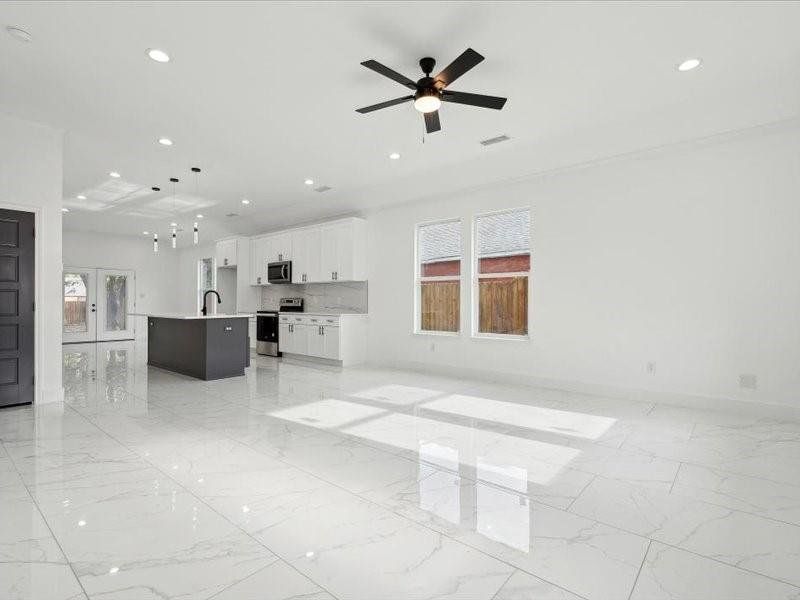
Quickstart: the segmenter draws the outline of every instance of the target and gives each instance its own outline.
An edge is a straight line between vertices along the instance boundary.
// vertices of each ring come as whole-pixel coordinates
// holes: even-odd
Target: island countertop
[[[182,313],[128,313],[132,316],[140,316],[156,318],[175,319],[191,320],[196,319],[200,320],[205,319],[219,319],[242,318],[251,318],[257,316],[254,314],[245,313],[229,314],[217,314],[203,315],[199,313],[190,314]]]

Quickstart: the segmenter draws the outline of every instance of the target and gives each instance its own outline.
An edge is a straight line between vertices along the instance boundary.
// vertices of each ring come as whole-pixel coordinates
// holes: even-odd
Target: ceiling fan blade
[[[432,112],[424,113],[425,124],[427,133],[432,133],[441,130],[440,121],[438,111],[434,111]]]
[[[458,78],[484,60],[484,57],[469,47],[449,65],[434,78],[439,83],[440,89],[449,85]]]
[[[415,90],[417,89],[416,83],[410,79],[397,72],[374,60],[371,59],[360,63],[364,66],[409,88]]]
[[[474,106],[499,110],[505,105],[507,98],[478,94],[444,90],[441,97],[442,101],[457,103]]]
[[[398,98],[390,100],[362,108],[357,109],[355,111],[363,114],[389,107],[403,103],[413,99],[415,96],[406,96],[404,97]]]

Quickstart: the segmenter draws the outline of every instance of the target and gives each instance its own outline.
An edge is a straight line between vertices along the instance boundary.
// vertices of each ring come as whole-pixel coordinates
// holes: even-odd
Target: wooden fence
[[[523,335],[527,335],[528,305],[528,277],[504,277],[479,280],[479,333],[489,333]],[[421,283],[421,330],[426,331],[440,331],[455,332],[459,331],[460,313],[460,298],[459,281],[435,281]]]
[[[459,331],[460,311],[459,281],[435,281],[433,282],[423,282],[421,286],[421,330],[426,331],[436,331],[455,332]]]
[[[86,298],[74,296],[64,298],[63,321],[63,326],[65,331],[85,331],[86,325]]]
[[[500,278],[483,279],[479,281],[479,332],[486,333],[521,335],[527,335],[528,291],[528,277],[504,277]]]

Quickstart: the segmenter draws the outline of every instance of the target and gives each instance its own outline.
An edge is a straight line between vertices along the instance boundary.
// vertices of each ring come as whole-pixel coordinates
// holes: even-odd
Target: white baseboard
[[[309,356],[305,355],[297,354],[282,352],[281,360],[289,363],[319,365],[337,367],[342,367],[343,365],[342,361]]]
[[[64,401],[64,397],[65,395],[63,386],[60,388],[49,388],[37,389],[34,402],[36,404],[60,403]]]
[[[739,399],[674,392],[662,392],[583,382],[536,377],[524,374],[472,369],[442,365],[435,365],[413,361],[398,361],[371,365],[373,366],[404,369],[428,374],[441,375],[481,382],[500,382],[508,384],[566,391],[584,394],[690,408],[770,418],[778,420],[793,420],[800,421],[800,408],[786,405],[744,401]]]

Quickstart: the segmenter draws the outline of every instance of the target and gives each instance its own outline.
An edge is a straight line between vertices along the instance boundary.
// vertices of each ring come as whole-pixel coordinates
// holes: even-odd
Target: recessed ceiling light
[[[701,59],[697,58],[690,58],[680,63],[677,67],[679,71],[684,72],[692,70],[696,68],[701,65]]]
[[[119,567],[113,566],[115,567],[110,568],[109,570],[109,574],[113,575],[119,572]]]
[[[28,43],[32,42],[32,36],[29,32],[19,27],[10,25],[5,28],[9,35],[20,41]]]
[[[86,525],[86,521],[84,520],[79,520],[77,524],[78,524],[78,526],[82,527]]]
[[[204,215],[202,214],[198,214],[197,213],[196,218],[200,219],[204,218]]]
[[[64,207],[61,209],[63,213],[65,213],[69,212],[69,209],[65,207]]]
[[[389,158],[393,160],[397,160],[400,158],[400,154],[396,152],[392,152],[394,153],[389,154]]]
[[[248,199],[243,199],[242,198],[241,203],[246,205],[250,204],[250,200]]]
[[[145,235],[149,235],[149,231],[143,231],[142,234]]]
[[[173,145],[173,143],[171,139],[164,137],[158,139],[158,143],[165,146],[169,146]]]
[[[146,51],[147,56],[151,59],[157,62],[161,63],[165,63],[170,61],[170,56],[164,51],[159,49],[151,48]]]
[[[85,200],[87,199],[85,195],[77,195],[77,197],[76,198],[80,200]]]
[[[314,184],[314,181],[311,179],[306,179],[304,182],[305,185],[309,185],[309,186]]]
[[[170,225],[170,227],[177,227],[177,223],[173,222],[171,222]]]
[[[109,172],[109,176],[113,178],[119,178],[121,177],[120,173],[119,173],[115,171],[111,171],[113,172]]]

